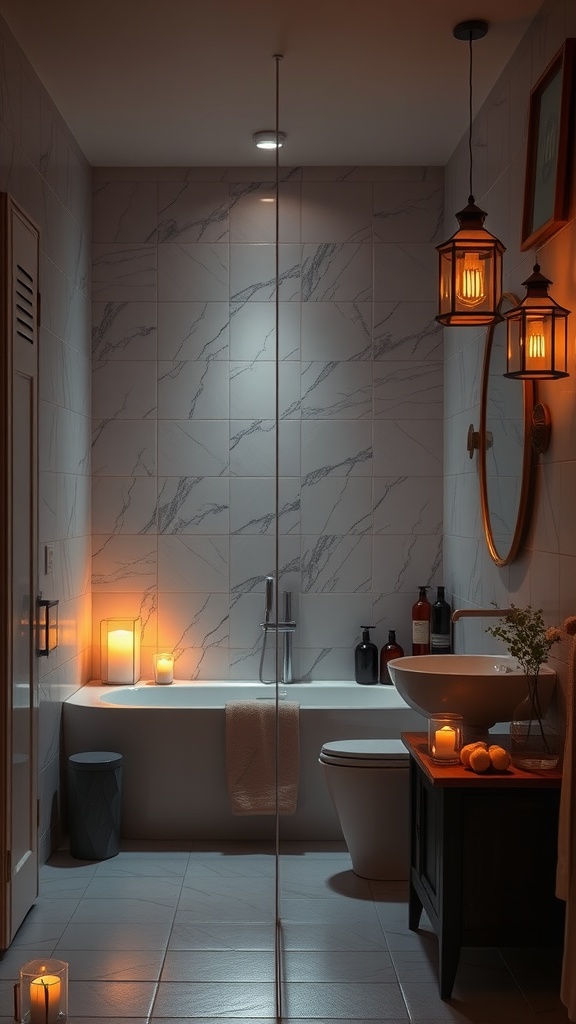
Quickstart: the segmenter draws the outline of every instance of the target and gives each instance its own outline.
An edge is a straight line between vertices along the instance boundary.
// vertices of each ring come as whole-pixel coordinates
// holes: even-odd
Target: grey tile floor
[[[161,844],[125,843],[117,856],[102,862],[78,862],[62,851],[41,869],[41,893],[8,951],[0,959],[0,1024],[12,1020],[12,988],[22,964],[41,955],[69,962],[69,1024],[172,1024],[192,1020],[199,1024],[236,1020],[244,1024],[274,1022],[274,855],[264,844],[162,848]],[[349,1024],[363,1020],[388,1024],[459,1022],[478,1024],[567,1024],[568,1019],[559,999],[559,954],[540,950],[463,949],[452,999],[440,1001],[437,985],[437,941],[425,916],[418,934],[407,929],[407,884],[362,880],[353,874],[346,848],[337,844],[291,844],[285,845],[280,859],[282,1019],[307,1024]]]

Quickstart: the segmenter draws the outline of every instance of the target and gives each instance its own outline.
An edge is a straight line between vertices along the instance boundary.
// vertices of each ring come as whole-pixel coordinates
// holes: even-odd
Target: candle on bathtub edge
[[[174,660],[172,656],[168,655],[159,655],[155,660],[155,668],[154,672],[155,676],[155,681],[158,683],[171,683],[173,680],[173,666]]]
[[[30,1024],[57,1024],[60,1011],[61,993],[61,979],[57,976],[48,974],[33,979],[30,985]]]
[[[109,632],[107,636],[108,661],[107,680],[111,682],[122,683],[134,683],[134,635],[132,631],[121,629],[117,629]]]
[[[435,738],[434,742],[435,746],[434,752],[434,756],[438,758],[454,758],[456,751],[456,731],[446,724],[445,726],[435,732]]]

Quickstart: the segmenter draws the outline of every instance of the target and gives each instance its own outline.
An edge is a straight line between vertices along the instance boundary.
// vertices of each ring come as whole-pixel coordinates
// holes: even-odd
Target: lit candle
[[[455,754],[456,740],[456,731],[447,725],[435,732],[435,746],[434,755],[439,758],[453,758]]]
[[[33,979],[30,985],[30,1024],[57,1024],[60,1011],[61,991],[61,979],[57,976],[49,974]]]
[[[158,683],[171,683],[173,680],[173,657],[169,655],[158,655],[155,661],[155,681]]]
[[[108,632],[108,668],[107,677],[108,681],[120,683],[134,683],[134,667],[133,663],[134,653],[134,637],[132,631],[121,629]]]

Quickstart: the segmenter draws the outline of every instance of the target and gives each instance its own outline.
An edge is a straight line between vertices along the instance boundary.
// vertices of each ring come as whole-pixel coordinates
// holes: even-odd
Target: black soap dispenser
[[[374,626],[362,626],[362,641],[355,647],[355,678],[357,683],[364,684],[374,684],[378,682],[378,649],[374,643],[370,640],[369,630],[375,628]]]

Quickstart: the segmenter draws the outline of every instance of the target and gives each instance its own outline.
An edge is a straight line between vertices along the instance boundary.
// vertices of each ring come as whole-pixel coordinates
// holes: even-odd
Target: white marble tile
[[[272,951],[219,950],[216,954],[211,950],[172,950],[167,953],[162,975],[162,982],[257,982],[272,981],[274,977],[274,959]]]
[[[415,296],[421,301],[435,301],[437,289],[437,267],[438,255],[434,246],[423,243],[406,243],[398,244],[378,243],[374,245],[374,297],[376,301],[409,301]]]
[[[104,983],[117,982],[130,982],[157,981],[160,975],[164,953],[160,950],[137,951],[79,950],[68,949],[59,951],[59,958],[69,964],[69,976],[74,982],[95,981]]]
[[[160,181],[158,185],[158,239],[161,243],[178,241],[184,243],[196,242],[217,243],[229,241],[229,199],[227,182],[195,181],[168,182]]]
[[[302,322],[302,359],[313,360],[336,360],[357,359],[370,360],[372,353],[372,304],[367,302],[326,302],[302,302],[301,312]]]
[[[135,534],[157,532],[156,508],[157,504],[157,488],[155,479],[140,477],[98,477],[94,478],[92,489],[92,530],[98,534]]]
[[[224,301],[228,299],[229,279],[229,247],[222,243],[163,243],[158,246],[158,301]]]
[[[256,591],[264,592],[264,581],[266,576],[272,573],[275,563],[275,538],[271,536],[236,536],[230,538],[230,588],[234,593]],[[278,554],[279,560],[278,578],[280,590],[299,590],[300,541],[299,537],[280,537]]]
[[[100,536],[95,534],[93,541],[92,587],[95,592],[123,592],[131,590],[141,592],[157,586],[157,547],[155,537]]]
[[[176,477],[164,477],[158,476],[158,499],[157,503],[158,531],[163,534],[229,534],[229,480],[217,477],[184,476]]]
[[[157,354],[157,303],[147,302],[127,302],[96,302],[92,304],[92,352],[95,359],[100,361],[113,360],[140,360],[155,359]]]
[[[259,302],[275,300],[276,295],[276,247],[272,244],[263,244],[234,243],[230,248],[230,298],[233,303]],[[279,245],[278,288],[279,301],[296,301],[300,299],[301,259],[301,245],[290,243],[283,243]]]
[[[379,476],[402,475],[409,473],[417,477],[441,474],[443,453],[442,448],[442,423],[438,420],[377,420],[374,424],[374,473]]]
[[[402,359],[431,360],[441,360],[443,353],[443,329],[435,320],[437,308],[436,303],[429,302],[400,301],[396,302],[375,302],[374,307],[374,360]]]
[[[160,536],[158,540],[158,587],[160,592],[187,593],[227,593],[229,584],[229,570],[228,539],[220,536]]]
[[[229,427],[228,420],[207,420],[195,419],[182,421],[176,420],[158,420],[158,473],[164,476],[182,476],[191,475],[219,477],[227,472],[229,460]]]
[[[230,362],[230,416],[236,419],[251,418],[254,414],[254,408],[264,418],[273,418],[276,414],[276,364],[272,361],[240,362]],[[288,362],[279,368],[278,383],[278,413],[281,418],[298,418],[300,413],[300,369],[297,363]]]
[[[138,181],[135,176],[134,182],[96,182],[93,192],[92,227],[93,243],[153,243],[156,239],[157,186],[154,182]]]
[[[95,419],[136,419],[141,420],[154,417],[156,413],[156,397],[157,379],[156,362],[152,360],[145,361],[110,361],[94,364],[92,374],[92,409]]]
[[[424,179],[419,181],[379,182],[374,183],[374,234],[375,240],[388,243],[429,242],[437,244],[442,241],[443,221],[443,180]]]
[[[306,419],[361,419],[370,418],[372,414],[372,364],[365,362],[334,361],[330,362],[302,363],[301,391],[302,395],[302,417]]]
[[[373,292],[372,247],[369,243],[325,243],[316,244],[308,243],[302,246],[302,301],[335,301],[366,302],[371,300]]]
[[[434,418],[442,419],[443,411],[443,368],[441,363],[412,361],[410,362],[392,361],[376,364],[374,376],[374,414],[376,419],[418,419],[430,420]]]
[[[438,536],[418,535],[389,535],[383,536],[375,536],[373,544],[373,584],[374,590],[384,594],[411,591],[416,595],[418,587],[425,584],[437,584],[440,580],[442,560],[442,538]]]
[[[230,473],[235,476],[248,477],[274,476],[276,469],[276,424],[274,420],[257,419],[259,420],[230,420]],[[300,422],[295,420],[281,421],[278,442],[278,471],[281,476],[300,476]]]
[[[230,306],[230,357],[235,360],[276,359],[276,303],[272,301],[263,302],[252,301],[241,303],[233,302]],[[297,360],[300,356],[300,306],[296,303],[281,301],[278,308],[279,320],[278,343],[280,360]]]
[[[159,302],[158,307],[158,355],[161,360],[189,360],[228,359],[229,314],[227,302]]]
[[[325,534],[320,536],[302,536],[302,593],[320,592],[361,593],[371,590],[372,574],[371,556],[372,552],[371,537],[361,536],[337,536]]]
[[[339,476],[370,476],[372,471],[372,424],[368,422],[338,421],[316,420],[318,421],[303,421],[301,426],[302,438],[302,476],[314,480],[330,475]]]
[[[186,420],[194,418],[219,420],[228,416],[228,363],[221,361],[182,360],[177,362],[159,361],[158,366],[158,419]]]
[[[228,595],[223,593],[213,593],[175,594],[167,592],[159,594],[158,609],[158,637],[159,647],[175,652],[178,675],[182,656],[188,648],[206,648],[227,646],[229,637],[229,604]]]
[[[442,478],[438,476],[428,478],[414,477],[407,474],[401,477],[374,477],[374,532],[380,534],[399,534],[408,532],[422,534],[441,534],[443,526],[443,493]]]
[[[93,295],[95,299],[103,301],[123,301],[128,300],[155,301],[157,293],[157,256],[156,247],[149,245],[95,244],[93,248],[92,281]]]
[[[237,593],[232,596],[230,604],[230,648],[241,648],[245,650],[257,650],[259,655],[262,642],[262,630],[260,624],[264,617],[264,598],[263,587],[261,592],[256,592],[256,586],[253,592],[247,593]]]
[[[372,531],[372,481],[367,477],[328,477],[317,479],[311,478],[305,482],[301,492],[301,525],[303,534],[363,534]]]
[[[346,181],[317,183],[308,181],[302,184],[302,241],[311,243],[326,242],[331,243],[369,241],[372,236],[372,183]]]
[[[124,420],[95,422],[92,446],[92,471],[94,475],[149,476],[156,472],[156,423]]]
[[[301,601],[300,645],[304,648],[346,648],[352,655],[361,622],[371,621],[372,609],[372,596],[366,593],[347,594],[330,593],[326,594],[302,594]],[[353,667],[352,660],[349,668]]]
[[[276,510],[276,484],[273,478],[251,478],[231,478],[230,483],[230,534],[257,534],[274,533],[277,523],[280,534],[293,533],[298,531],[300,520],[300,478],[281,478],[278,483],[278,506]]]
[[[234,243],[275,243],[276,235],[276,189],[275,184],[272,180],[268,182],[256,181],[230,185],[230,240]],[[300,225],[301,221],[300,192],[301,186],[299,182],[284,181],[279,184],[278,235],[280,243],[292,243],[300,241]]]

